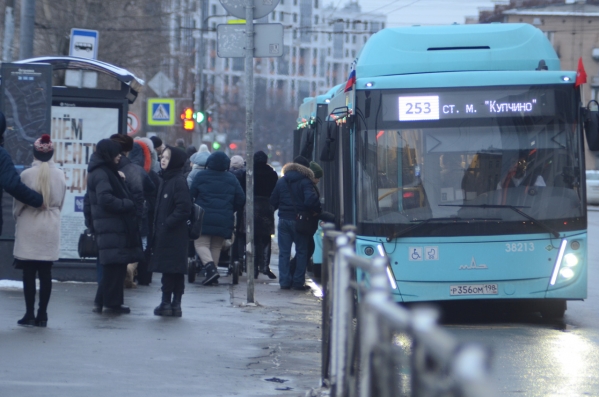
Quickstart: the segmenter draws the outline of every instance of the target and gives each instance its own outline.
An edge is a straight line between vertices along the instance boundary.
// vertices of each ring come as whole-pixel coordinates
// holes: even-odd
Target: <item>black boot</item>
[[[180,293],[175,293],[173,294],[172,307],[172,316],[175,317],[182,317],[182,313],[181,304],[182,294]]]
[[[277,278],[275,274],[271,271],[269,267],[267,267],[265,272],[263,273],[269,277],[269,279],[275,279]]]
[[[38,313],[35,319],[35,325],[39,327],[46,327],[47,325],[48,317],[46,312],[44,311],[38,310]]]
[[[158,316],[172,316],[173,312],[172,306],[171,303],[171,292],[167,293],[163,292],[162,295],[162,300],[161,304],[154,309],[154,314]]]
[[[35,326],[35,317],[33,313],[31,313],[27,312],[22,319],[18,320],[18,325],[28,327]]]
[[[208,262],[206,265],[206,278],[202,281],[202,285],[208,285],[219,278],[220,276],[216,267],[214,263],[215,262]]]

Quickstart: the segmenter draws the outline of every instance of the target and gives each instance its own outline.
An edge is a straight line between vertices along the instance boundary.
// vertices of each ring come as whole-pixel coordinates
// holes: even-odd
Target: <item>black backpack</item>
[[[194,203],[192,206],[192,210],[189,218],[187,222],[189,235],[190,239],[194,240],[198,239],[201,235],[203,218],[204,214],[204,210],[198,205]]]

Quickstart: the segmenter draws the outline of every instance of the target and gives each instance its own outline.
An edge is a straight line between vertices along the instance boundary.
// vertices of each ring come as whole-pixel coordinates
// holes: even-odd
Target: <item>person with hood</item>
[[[133,150],[134,144],[134,139],[125,134],[114,134],[109,138],[115,141],[121,145],[121,159],[118,165],[118,170],[122,172],[125,176],[125,183],[131,194],[134,200],[136,211],[136,216],[139,226],[140,235],[141,235],[143,218],[146,216],[147,208],[146,197],[154,195],[156,187],[142,166],[133,163],[129,157],[129,153]],[[125,284],[125,288],[133,288],[136,286],[134,282],[135,274],[137,269],[138,263],[128,263]],[[143,237],[142,239],[142,249],[143,247]]]
[[[217,267],[221,250],[224,240],[231,238],[234,226],[234,212],[242,210],[245,203],[245,196],[239,183],[233,174],[229,172],[230,160],[225,153],[218,151],[210,155],[206,164],[207,170],[195,174],[190,190],[190,194],[193,201],[205,210],[202,226],[202,236],[194,242],[195,249],[206,268],[206,278],[202,281],[203,285],[211,284],[219,278]]]
[[[245,224],[245,209],[236,212],[235,217],[235,235],[231,252],[232,254],[231,261],[237,261],[242,262],[244,257],[246,241]],[[245,160],[240,155],[235,155],[231,157],[229,170],[237,179],[245,195],[246,193],[246,173]],[[257,277],[257,272],[255,274]]]
[[[34,326],[46,327],[48,319],[47,310],[52,288],[51,269],[53,262],[59,259],[61,213],[66,191],[66,184],[64,172],[56,166],[52,159],[54,151],[53,144],[49,135],[44,134],[33,144],[33,152],[34,160],[31,167],[22,172],[21,177],[24,184],[40,191],[43,197],[44,204],[41,209],[34,208],[14,199],[13,214],[16,222],[15,229],[15,240],[13,254],[17,267],[23,269],[23,288],[26,306],[26,312],[23,318],[16,323],[22,326]],[[34,311],[36,291],[36,273],[39,277],[40,286],[39,307],[36,317]]]
[[[276,279],[276,275],[271,271],[269,265],[270,261],[267,256],[270,252],[271,236],[274,232],[274,210],[269,201],[269,199],[278,181],[278,174],[271,166],[267,164],[268,156],[262,151],[257,151],[254,155],[254,234],[255,256],[255,278],[260,272],[266,275],[271,279]]]
[[[144,259],[138,264],[137,271],[137,281],[139,285],[148,285],[151,283],[152,273],[147,270],[149,261],[149,255],[148,242],[151,238],[153,229],[153,224],[157,189],[160,183],[160,178],[156,172],[152,169],[153,160],[152,153],[153,149],[152,142],[146,138],[138,138],[134,140],[133,148],[128,156],[131,162],[143,168],[153,185],[153,189],[144,189],[144,210],[140,230],[142,238],[142,244],[144,251]]]
[[[130,312],[130,308],[124,305],[124,282],[127,270],[127,264],[137,262],[142,258],[141,240],[136,216],[136,208],[131,194],[122,178],[124,174],[118,172],[118,165],[121,159],[121,145],[111,139],[101,139],[96,146],[96,151],[91,155],[88,168],[87,191],[84,198],[84,212],[86,227],[95,233],[99,253],[98,262],[103,268],[103,274],[99,284],[94,303],[94,312],[99,313],[105,312],[117,314],[125,314]]]
[[[190,216],[192,204],[190,200],[189,189],[183,174],[183,167],[187,159],[186,153],[177,148],[167,146],[161,155],[162,181],[158,189],[154,226],[154,234],[152,238],[151,248],[150,271],[162,273],[162,297],[160,305],[155,308],[154,315],[182,317],[181,301],[184,290],[184,277],[187,272],[188,252],[188,231],[187,222]]]
[[[191,145],[185,149],[186,157],[187,155],[187,160],[183,168],[183,172],[186,179],[192,169],[192,165],[190,160],[191,156],[197,152],[197,149],[192,145]]]
[[[308,261],[309,240],[312,236],[297,233],[295,228],[296,218],[300,211],[309,211],[316,213],[321,213],[321,205],[313,183],[314,175],[310,167],[308,160],[301,156],[297,156],[292,163],[286,164],[282,170],[284,176],[279,179],[270,198],[270,203],[274,208],[279,210],[278,238],[279,250],[279,283],[281,289],[288,289],[305,290],[309,288],[305,284],[305,273]],[[294,242],[296,247],[296,269],[292,275],[290,271],[291,246]]]
[[[207,160],[210,155],[210,153],[207,145],[202,144],[197,152],[190,157],[190,161],[192,165],[192,169],[187,178],[187,183],[190,188],[196,174],[201,171],[205,169]]]
[[[4,148],[4,133],[6,129],[6,120],[4,114],[0,111],[0,206],[2,202],[2,195],[4,190],[18,200],[23,203],[32,207],[37,208],[42,207],[43,203],[43,198],[41,194],[25,185],[21,180],[17,172],[9,154]],[[0,210],[0,236],[2,233],[3,220],[1,207]]]

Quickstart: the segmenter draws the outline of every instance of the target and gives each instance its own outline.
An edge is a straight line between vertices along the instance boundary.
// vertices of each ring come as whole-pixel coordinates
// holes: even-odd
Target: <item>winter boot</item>
[[[171,293],[167,293],[163,292],[162,295],[162,300],[161,304],[154,309],[154,314],[158,316],[172,316],[173,312],[173,309],[171,303]]]
[[[220,276],[216,267],[214,263],[215,262],[208,262],[206,265],[206,278],[202,281],[202,285],[208,285],[219,278]]]
[[[267,267],[265,272],[263,273],[269,277],[269,279],[276,279],[277,277],[271,270],[269,267]]]
[[[18,320],[17,324],[21,326],[30,327],[35,326],[35,318],[34,313],[27,312],[22,319]]]
[[[172,307],[172,316],[175,317],[182,317],[182,313],[181,304],[182,294],[180,293],[175,293],[173,294]]]

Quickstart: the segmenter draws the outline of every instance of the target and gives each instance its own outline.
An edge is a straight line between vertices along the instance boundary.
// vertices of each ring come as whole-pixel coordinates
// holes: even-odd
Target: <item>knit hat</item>
[[[121,152],[129,152],[133,149],[133,145],[134,139],[129,136],[125,134],[114,134],[109,138],[114,141],[115,141],[121,145]]]
[[[161,139],[157,136],[151,136],[149,139],[151,140],[155,149],[159,148],[161,147],[163,143]]]
[[[34,142],[33,149],[33,154],[36,159],[45,162],[49,161],[52,158],[54,150],[50,135],[44,134]]]
[[[295,157],[293,161],[295,163],[307,167],[305,168],[310,168],[310,164],[308,160],[304,157],[300,155],[296,157]]]
[[[245,163],[244,158],[238,155],[235,155],[231,157],[230,162],[230,170],[234,170],[243,168],[245,165]]]
[[[258,151],[254,153],[254,164],[259,164],[261,163],[266,164],[268,160],[268,157],[265,152],[261,151]]]
[[[205,144],[201,144],[201,145],[198,151],[200,153],[210,153],[207,145]]]
[[[312,160],[309,164],[309,168],[313,171],[314,175],[315,178],[318,179],[322,178],[323,174],[323,170],[320,165],[313,161]]]

